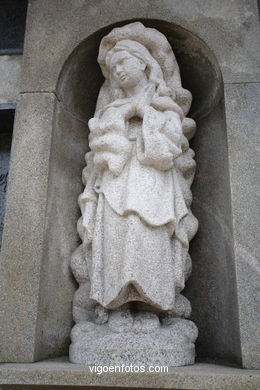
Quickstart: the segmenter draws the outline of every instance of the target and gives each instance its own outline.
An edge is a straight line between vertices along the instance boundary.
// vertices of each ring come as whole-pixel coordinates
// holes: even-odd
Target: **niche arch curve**
[[[56,92],[59,99],[73,114],[85,120],[93,114],[98,93],[104,79],[98,64],[97,60],[99,44],[103,36],[107,35],[112,29],[136,21],[141,21],[146,27],[155,28],[161,32],[166,36],[172,47],[180,68],[181,76],[183,87],[189,90],[192,94],[193,100],[189,116],[196,118],[205,117],[219,101],[223,94],[222,80],[221,71],[215,55],[202,39],[181,26],[161,20],[151,19],[140,19],[136,20],[127,20],[107,26],[95,32],[78,44],[65,61],[57,81]]]

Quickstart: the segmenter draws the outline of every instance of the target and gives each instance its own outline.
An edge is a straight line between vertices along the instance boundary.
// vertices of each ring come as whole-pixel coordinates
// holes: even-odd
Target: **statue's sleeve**
[[[152,166],[157,169],[164,171],[173,167],[174,159],[181,155],[182,151],[181,147],[182,137],[182,122],[179,113],[172,111],[159,112],[150,106],[145,109],[143,120],[142,130],[137,139],[137,158],[143,165]]]
[[[97,203],[98,199],[98,195],[95,190],[96,181],[97,181],[99,173],[93,162],[93,152],[88,152],[86,155],[86,160],[87,164],[83,171],[82,176],[82,180],[85,187],[84,191],[79,197],[79,205],[81,210],[82,216],[81,224],[82,228],[82,239],[84,244],[87,244],[92,241],[95,219]]]
[[[100,119],[95,117],[89,120],[89,126],[90,130],[89,143],[91,149],[94,153],[93,157],[95,165],[101,169],[109,169],[115,176],[119,176],[131,154],[131,144],[127,138],[125,122],[125,115],[129,110],[128,105],[123,105],[120,107],[109,107],[102,115]]]

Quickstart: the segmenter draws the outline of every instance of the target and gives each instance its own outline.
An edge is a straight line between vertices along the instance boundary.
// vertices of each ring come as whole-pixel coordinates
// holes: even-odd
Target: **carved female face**
[[[145,63],[136,57],[132,55],[126,51],[119,51],[114,54],[111,59],[110,66],[110,72],[111,76],[117,85],[125,90],[133,88],[137,86],[143,78],[147,79],[145,72],[146,67]]]

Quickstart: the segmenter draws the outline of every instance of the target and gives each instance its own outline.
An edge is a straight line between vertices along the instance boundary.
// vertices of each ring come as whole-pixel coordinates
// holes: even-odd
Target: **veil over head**
[[[97,105],[97,111],[103,106],[111,102],[109,74],[109,69],[108,64],[112,54],[116,51],[121,50],[126,50],[143,60],[150,69],[150,79],[159,85],[159,91],[162,87],[161,93],[172,96],[175,101],[182,109],[186,117],[190,108],[192,97],[190,92],[182,87],[179,68],[171,47],[165,36],[155,29],[146,27],[140,22],[135,22],[118,28],[115,28],[101,40],[98,59],[102,72],[106,80],[101,88]],[[159,80],[163,80],[160,84]]]
[[[162,70],[158,63],[146,48],[145,46],[136,41],[130,40],[122,40],[117,42],[115,46],[109,51],[107,53],[105,60],[108,70],[110,67],[111,60],[115,53],[122,51],[126,51],[132,55],[143,61],[147,67],[149,75],[148,76],[149,80],[155,84],[158,90],[159,95],[171,95],[171,90],[166,86],[163,75]]]

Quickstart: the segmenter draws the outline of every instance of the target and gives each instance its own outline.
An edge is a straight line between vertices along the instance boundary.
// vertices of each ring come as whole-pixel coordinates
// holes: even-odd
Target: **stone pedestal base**
[[[174,319],[170,325],[161,325],[156,329],[132,329],[124,332],[111,330],[109,324],[97,325],[90,322],[80,322],[73,328],[71,336],[72,342],[70,349],[70,361],[74,363],[81,363],[91,365],[120,365],[147,366],[151,365],[180,366],[194,364],[195,354],[195,350],[194,343],[197,337],[198,333],[197,329],[194,323],[188,320],[180,319]]]

